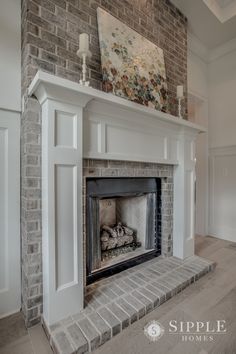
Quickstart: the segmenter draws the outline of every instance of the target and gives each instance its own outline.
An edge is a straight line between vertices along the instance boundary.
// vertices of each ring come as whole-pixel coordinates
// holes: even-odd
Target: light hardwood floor
[[[18,313],[7,318],[0,320],[0,353],[3,354],[51,354],[53,353],[51,349],[47,338],[45,334],[41,325],[37,325],[27,330],[25,327],[23,317],[21,313]]]
[[[196,237],[196,252],[199,256],[214,260],[217,264],[215,271],[208,274],[176,296],[125,330],[94,352],[96,354],[109,354],[113,353],[120,354],[229,354],[236,354],[236,243],[229,242],[210,237]],[[0,321],[0,354],[45,354],[52,353],[45,335],[40,325],[34,327],[28,330],[25,329],[21,315],[18,314]],[[219,335],[214,335],[212,341],[203,342],[198,341],[188,342],[182,341],[182,336],[178,334],[169,334],[166,332],[157,342],[151,342],[144,334],[143,327],[152,320],[156,320],[162,324],[166,330],[169,326],[169,320],[186,321],[208,321],[225,320],[227,333]]]

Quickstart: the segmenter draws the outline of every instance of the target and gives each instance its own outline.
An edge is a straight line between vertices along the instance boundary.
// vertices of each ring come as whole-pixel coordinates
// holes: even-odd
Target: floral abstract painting
[[[102,9],[98,8],[97,12],[98,18],[99,44],[100,43],[102,69],[103,81],[103,90],[107,92],[111,92],[119,96],[155,109],[166,112],[168,99],[167,94],[167,85],[165,68],[163,50],[158,47],[154,44]]]

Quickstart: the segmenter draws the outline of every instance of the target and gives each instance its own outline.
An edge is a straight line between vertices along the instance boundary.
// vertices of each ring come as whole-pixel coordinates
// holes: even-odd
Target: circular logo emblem
[[[156,341],[160,338],[161,338],[164,333],[164,327],[157,321],[154,320],[150,322],[144,327],[144,333],[147,337],[148,339],[152,341]]]

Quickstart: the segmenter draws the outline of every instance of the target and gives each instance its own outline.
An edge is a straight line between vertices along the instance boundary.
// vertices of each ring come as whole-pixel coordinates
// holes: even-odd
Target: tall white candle
[[[183,96],[183,86],[182,85],[178,85],[177,88],[177,98],[182,98]]]
[[[89,49],[89,35],[87,33],[83,33],[79,35],[79,51],[82,52],[87,53]]]

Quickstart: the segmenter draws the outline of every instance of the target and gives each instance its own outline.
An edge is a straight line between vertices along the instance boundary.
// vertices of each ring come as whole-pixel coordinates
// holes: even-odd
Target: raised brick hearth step
[[[183,261],[174,257],[163,258],[161,257],[156,258],[106,279],[102,280],[87,287],[86,294],[86,307],[83,312],[65,319],[59,322],[47,329],[49,333],[51,345],[55,353],[66,354],[80,354],[92,351],[116,335],[127,327],[182,290],[202,276],[215,268],[215,263],[197,256],[194,256]]]

